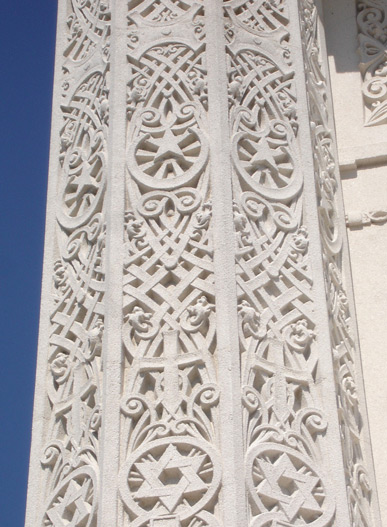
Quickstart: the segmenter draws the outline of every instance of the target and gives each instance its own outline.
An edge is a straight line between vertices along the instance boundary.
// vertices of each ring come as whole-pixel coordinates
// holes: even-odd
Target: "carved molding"
[[[372,126],[387,123],[387,11],[387,4],[385,0],[357,0],[357,15],[360,61],[360,69],[363,80],[362,90],[365,109],[365,126]]]

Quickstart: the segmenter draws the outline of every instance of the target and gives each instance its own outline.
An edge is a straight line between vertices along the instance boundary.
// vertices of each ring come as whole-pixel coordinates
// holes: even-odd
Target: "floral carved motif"
[[[363,95],[365,107],[365,126],[371,126],[387,123],[387,4],[385,0],[357,0],[357,20],[359,35],[360,68],[363,79]]]
[[[108,3],[101,0],[96,2],[68,0],[67,36],[68,44],[64,52],[62,71],[62,125],[60,133],[60,147],[55,248],[55,262],[53,268],[53,289],[54,307],[51,313],[51,334],[49,346],[47,379],[50,419],[45,439],[45,448],[41,463],[44,470],[45,491],[47,502],[41,525],[46,527],[66,524],[90,526],[95,525],[98,503],[99,473],[99,440],[101,420],[102,345],[104,327],[105,229],[106,149],[108,122],[108,93],[110,14]]]
[[[326,73],[321,56],[319,33],[319,20],[317,8],[313,0],[299,0],[305,63],[314,157],[314,172],[319,211],[319,220],[322,245],[327,302],[330,315],[330,334],[333,357],[344,463],[346,474],[347,489],[352,525],[365,527],[373,524],[370,507],[372,494],[364,460],[363,445],[363,422],[357,393],[358,387],[357,373],[355,368],[356,346],[351,327],[351,316],[343,271],[343,240],[339,225],[338,213],[340,205],[338,194],[339,180],[333,138],[329,121],[327,104],[328,96]]]

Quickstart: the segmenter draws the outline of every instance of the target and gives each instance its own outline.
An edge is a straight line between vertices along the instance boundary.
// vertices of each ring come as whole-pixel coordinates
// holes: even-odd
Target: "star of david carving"
[[[320,478],[314,475],[304,466],[296,468],[289,456],[284,452],[274,463],[263,459],[257,459],[256,461],[260,471],[262,480],[257,487],[257,492],[264,502],[271,505],[278,504],[289,520],[292,521],[299,515],[304,516],[305,514],[312,515],[319,517],[323,512],[320,505],[316,499],[317,495],[317,491],[316,487],[320,484]],[[321,496],[320,491],[317,496]]]
[[[204,462],[206,454],[197,454],[194,456],[183,456],[175,445],[170,444],[159,459],[145,459],[135,464],[137,470],[144,480],[140,487],[134,494],[136,500],[155,498],[162,503],[169,513],[173,512],[184,498],[188,498],[192,497],[196,494],[200,498],[207,490],[207,486],[203,481],[198,474]]]
[[[53,527],[75,527],[83,525],[86,525],[91,511],[92,505],[89,503],[91,494],[92,486],[91,480],[87,479],[80,483],[73,479],[70,482],[67,487],[64,495],[61,499],[58,497],[57,502],[47,511],[47,515],[52,523]]]

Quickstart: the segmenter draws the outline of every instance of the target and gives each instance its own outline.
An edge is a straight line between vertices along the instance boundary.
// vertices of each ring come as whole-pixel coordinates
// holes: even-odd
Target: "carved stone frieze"
[[[357,20],[359,35],[360,68],[363,80],[363,94],[365,109],[365,126],[371,126],[387,123],[387,4],[385,0],[357,0]]]

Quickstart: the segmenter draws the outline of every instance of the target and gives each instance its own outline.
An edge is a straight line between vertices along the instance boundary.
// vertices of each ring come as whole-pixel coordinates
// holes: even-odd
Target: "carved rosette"
[[[357,16],[360,62],[360,70],[362,75],[363,83],[362,87],[365,112],[365,126],[372,126],[387,123],[387,5],[385,0],[357,0]]]
[[[308,251],[308,229],[304,226],[303,177],[301,169],[292,49],[287,2],[281,0],[258,2],[247,0],[224,0],[229,83],[229,108],[233,165],[234,221],[236,240],[236,266],[239,308],[242,397],[244,407],[245,465],[251,526],[296,525],[328,526],[333,524],[335,513],[335,501],[324,466],[320,441],[325,434],[324,405],[318,389],[319,359],[315,331],[314,302]]]
[[[127,155],[124,276],[123,335],[125,370],[122,394],[121,448],[122,456],[119,487],[123,506],[122,525],[149,526],[217,526],[219,514],[218,497],[221,480],[221,465],[217,421],[219,390],[217,386],[213,259],[211,228],[212,212],[208,165],[209,159],[206,70],[206,51],[204,41],[204,12],[201,2],[132,2],[128,6],[128,42]]]
[[[372,494],[364,460],[363,447],[364,422],[362,418],[357,392],[358,379],[355,366],[356,346],[352,330],[352,324],[343,271],[343,243],[342,234],[339,228],[339,215],[340,206],[338,188],[340,184],[333,138],[329,121],[328,92],[325,67],[321,55],[319,32],[319,18],[317,9],[313,0],[299,0],[300,16],[305,60],[309,107],[314,156],[314,172],[319,211],[319,221],[322,245],[327,300],[330,317],[330,331],[332,352],[333,356],[341,436],[349,505],[352,525],[357,526],[369,526],[373,524],[370,506]]]
[[[46,527],[67,524],[89,526],[95,525],[98,502],[99,474],[99,440],[101,419],[102,343],[104,326],[105,230],[106,148],[108,129],[108,93],[110,14],[109,5],[107,1],[68,0],[67,5],[67,45],[63,55],[62,84],[60,147],[55,250],[52,285],[54,306],[51,313],[51,334],[49,345],[47,379],[50,420],[46,430],[44,453],[41,462],[44,473],[46,503],[41,525]]]

